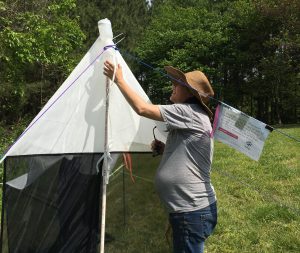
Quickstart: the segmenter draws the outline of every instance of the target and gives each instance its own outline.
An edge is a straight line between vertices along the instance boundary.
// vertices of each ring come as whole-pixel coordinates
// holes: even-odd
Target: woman
[[[185,74],[179,70],[170,66],[164,68],[172,78],[173,90],[170,99],[174,104],[170,105],[158,105],[148,104],[133,91],[123,79],[122,68],[118,64],[115,75],[115,82],[126,99],[133,109],[140,115],[151,119],[165,122],[169,132],[165,147],[161,148],[161,143],[157,141],[151,144],[153,149],[163,151],[163,155],[159,166],[156,173],[155,184],[157,191],[169,214],[169,219],[173,232],[173,253],[200,253],[204,252],[204,243],[206,239],[212,232],[217,222],[217,209],[215,193],[210,181],[210,174],[213,152],[213,140],[210,138],[212,113],[208,107],[209,97],[214,95],[212,87],[204,74],[200,71],[193,71]],[[107,60],[104,64],[104,74],[110,78],[112,78],[114,70],[114,65]]]

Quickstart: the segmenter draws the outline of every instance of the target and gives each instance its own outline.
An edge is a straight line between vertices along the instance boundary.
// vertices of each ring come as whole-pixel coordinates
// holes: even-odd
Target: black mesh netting
[[[3,211],[2,236],[2,244],[1,249],[3,253],[80,253],[93,253],[97,252],[99,237],[99,207],[101,203],[101,173],[97,174],[96,166],[101,154],[81,154],[79,155],[53,155],[13,157],[7,157],[5,163],[5,179]]]

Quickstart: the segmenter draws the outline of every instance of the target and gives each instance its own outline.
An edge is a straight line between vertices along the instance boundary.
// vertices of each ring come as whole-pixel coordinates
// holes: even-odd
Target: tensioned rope
[[[122,55],[126,55],[133,59],[139,63],[151,69],[156,72],[160,73],[161,75],[177,82],[184,86],[191,88],[191,87],[181,80],[179,80],[169,75],[147,63],[143,61],[139,58],[129,53],[124,50],[120,50],[120,49],[118,50],[124,54]],[[272,127],[268,125],[272,130],[276,131],[281,134],[287,137],[300,143],[300,138],[295,137],[280,130],[276,128]],[[204,93],[200,92],[197,89],[196,91],[203,96],[208,97],[212,100],[218,103],[224,104],[226,105],[225,103],[220,100],[219,100]]]
[[[300,139],[299,139],[295,137],[280,130],[276,128],[273,128],[274,131],[276,131],[281,134],[285,136],[298,142],[300,142]]]
[[[135,178],[140,179],[147,182],[152,183],[154,183],[154,181],[150,179],[139,176],[134,174],[130,174],[127,172],[125,172],[125,174],[131,176]]]
[[[288,209],[297,215],[300,216],[300,209],[293,207],[287,204],[282,202],[282,201],[275,198],[275,195],[270,194],[269,192],[263,191],[256,186],[252,185],[249,181],[248,183],[245,179],[242,179],[233,175],[232,173],[226,172],[218,168],[213,168],[213,170],[217,172],[223,176],[225,176],[233,181],[235,181],[252,190],[255,191],[261,196],[265,199],[268,200],[268,199],[272,201],[281,207],[286,207],[284,208]]]

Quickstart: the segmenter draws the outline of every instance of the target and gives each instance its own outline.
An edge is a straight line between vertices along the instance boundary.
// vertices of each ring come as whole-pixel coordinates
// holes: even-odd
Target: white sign
[[[258,161],[262,151],[264,143],[270,132],[269,127],[264,123],[253,118],[234,108],[223,103],[218,105],[215,115],[213,127],[213,133],[214,139],[219,140],[224,143],[232,147],[248,156],[254,160]]]

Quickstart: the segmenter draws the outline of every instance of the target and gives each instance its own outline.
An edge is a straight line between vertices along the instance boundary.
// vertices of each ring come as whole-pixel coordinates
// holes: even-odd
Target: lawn
[[[259,162],[254,161],[221,143],[216,142],[212,175],[213,184],[217,193],[219,212],[219,220],[216,230],[206,243],[206,252],[212,253],[231,252],[257,253],[268,252],[272,253],[281,252],[300,252],[300,143],[283,136],[277,132],[273,132],[267,140]],[[112,177],[108,190],[107,223],[107,232],[114,237],[114,241],[106,243],[106,248],[108,253],[127,252],[164,253],[171,252],[164,235],[167,224],[167,215],[163,209],[155,192],[153,182],[155,172],[159,159],[153,158],[149,155],[133,155],[133,173],[138,176],[133,184],[127,173],[121,170]],[[282,131],[300,138],[300,127],[282,129]]]
[[[259,162],[254,161],[221,143],[216,142],[212,175],[212,181],[218,197],[219,219],[217,227],[213,235],[207,240],[205,252],[213,253],[268,252],[272,253],[283,252],[300,252],[300,143],[290,139],[274,131],[267,140]],[[127,170],[121,169],[111,177],[107,197],[107,222],[106,230],[109,236],[113,237],[112,241],[106,243],[106,252],[113,253],[167,253],[171,250],[164,235],[167,224],[167,216],[155,192],[153,181],[155,170],[159,162],[159,157],[154,158],[149,154],[132,154],[133,173],[136,177],[133,184]],[[300,139],[300,126],[281,130]]]

